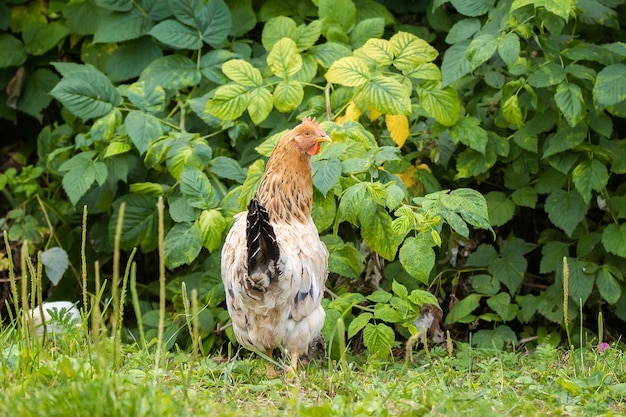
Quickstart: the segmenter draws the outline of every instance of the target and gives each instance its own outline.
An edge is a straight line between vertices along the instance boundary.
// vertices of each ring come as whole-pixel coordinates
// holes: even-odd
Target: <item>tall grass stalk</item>
[[[602,343],[604,339],[603,330],[603,313],[600,311],[598,314],[598,344],[600,344]]]
[[[11,293],[13,302],[13,306],[16,316],[19,311],[19,301],[17,288],[17,284],[15,274],[15,270],[13,260],[13,256],[10,244],[8,238],[8,234],[6,230],[3,233],[3,234],[7,256],[7,259],[9,263],[9,278]]]
[[[94,264],[95,295],[91,301],[92,309],[91,313],[92,327],[92,331],[93,341],[96,351],[98,351],[100,346],[101,326],[101,320],[100,297],[102,293],[101,283],[100,276],[100,272],[99,261],[96,260]]]
[[[157,345],[155,356],[155,377],[161,365],[161,356],[163,347],[164,327],[165,318],[166,298],[165,273],[165,259],[164,236],[164,205],[162,195],[158,200],[157,204],[158,220],[158,242],[159,264],[159,315]]]
[[[571,340],[571,336],[569,326],[568,308],[569,306],[569,268],[567,260],[567,257],[563,257],[563,313],[564,325],[568,341],[568,347],[571,348],[572,344]]]
[[[344,371],[345,372],[349,371],[348,365],[346,357],[346,331],[344,322],[342,317],[337,320],[337,328],[339,348],[340,360],[341,366]]]
[[[140,346],[144,348],[146,347],[145,333],[143,326],[143,319],[137,290],[136,275],[136,264],[137,263],[133,262],[131,267],[130,280],[130,287],[131,297],[132,303],[136,318],[140,339]]]
[[[124,217],[125,209],[125,201],[120,204],[114,239],[113,268],[111,295],[113,306],[113,315],[111,320],[113,336],[114,336],[115,356],[114,363],[115,369],[119,369],[121,350],[121,343],[118,330],[118,317],[121,315],[120,310],[120,299],[118,287],[119,286],[120,268],[120,243]]]
[[[29,309],[28,282],[27,258],[29,257],[28,245],[28,241],[24,240],[22,243],[20,265],[22,277],[20,282],[21,286],[20,294],[21,296],[22,311],[25,312]],[[30,328],[33,327],[32,316],[28,314],[22,316],[24,324],[21,327],[23,340],[26,342],[25,345],[28,350],[30,335]],[[20,311],[16,309],[16,315],[20,316],[18,312]]]
[[[132,264],[133,266],[134,264],[133,260],[137,250],[136,246],[131,252],[127,261],[127,262],[123,278],[122,279],[122,285],[119,296],[119,300],[117,320],[116,333],[115,337],[116,345],[116,350],[121,352],[121,334],[123,326],[124,306],[125,304],[129,278]]]
[[[87,275],[86,245],[87,229],[87,220],[88,210],[87,205],[84,205],[83,210],[82,228],[81,243],[81,269],[82,287],[83,309],[83,318],[87,317],[88,306],[88,302]]]

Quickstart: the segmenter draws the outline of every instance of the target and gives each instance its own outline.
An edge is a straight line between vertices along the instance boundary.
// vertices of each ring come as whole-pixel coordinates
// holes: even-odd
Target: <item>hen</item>
[[[264,352],[270,357],[275,348],[282,347],[291,355],[291,371],[297,371],[299,355],[307,355],[310,345],[318,341],[326,314],[321,306],[327,274],[328,251],[320,239],[311,215],[313,191],[310,157],[318,153],[322,142],[331,141],[315,119],[305,118],[302,123],[287,133],[281,138],[269,159],[257,193],[248,206],[248,210],[237,215],[223,247],[221,264],[222,278],[226,291],[226,300],[236,338],[241,345]]]

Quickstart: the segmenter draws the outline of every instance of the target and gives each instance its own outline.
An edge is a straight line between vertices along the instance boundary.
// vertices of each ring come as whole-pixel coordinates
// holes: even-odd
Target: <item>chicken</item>
[[[282,346],[291,356],[290,372],[297,372],[300,355],[307,355],[310,345],[318,342],[326,314],[321,305],[327,276],[328,252],[320,238],[311,216],[313,190],[310,157],[318,153],[322,142],[331,141],[315,119],[305,118],[302,123],[287,133],[281,138],[269,159],[259,188],[246,211],[238,214],[222,249],[221,268],[228,310],[232,319],[233,330],[239,343],[245,347],[258,350],[271,357],[274,349]],[[268,364],[268,373],[272,372]]]

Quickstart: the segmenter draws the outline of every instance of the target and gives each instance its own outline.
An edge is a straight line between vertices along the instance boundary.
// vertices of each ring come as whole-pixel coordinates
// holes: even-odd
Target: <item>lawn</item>
[[[240,416],[243,411],[248,416],[298,415],[305,416],[425,416],[458,415],[503,416],[626,415],[626,376],[624,352],[615,345],[599,351],[595,346],[573,351],[542,345],[531,351],[489,351],[472,349],[468,344],[458,342],[453,350],[438,346],[415,351],[410,360],[384,361],[364,356],[348,357],[345,365],[327,359],[304,366],[306,377],[292,380],[279,370],[277,377],[267,377],[265,360],[243,351],[234,359],[218,355],[197,355],[185,352],[156,353],[157,342],[142,347],[137,343],[119,343],[104,331],[95,337],[81,328],[70,329],[65,335],[41,343],[38,338],[30,338],[19,328],[10,325],[0,330],[0,416]]]

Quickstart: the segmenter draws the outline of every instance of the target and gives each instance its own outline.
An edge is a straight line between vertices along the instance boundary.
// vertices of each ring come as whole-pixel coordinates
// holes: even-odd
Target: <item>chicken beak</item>
[[[325,135],[323,136],[321,136],[315,139],[316,142],[319,143],[323,142],[332,143],[332,141],[329,136]]]

